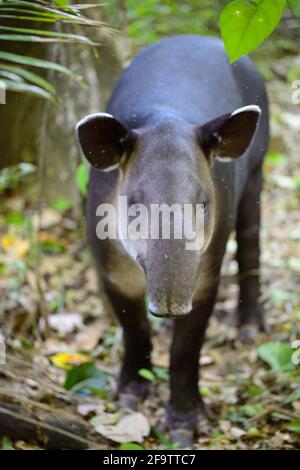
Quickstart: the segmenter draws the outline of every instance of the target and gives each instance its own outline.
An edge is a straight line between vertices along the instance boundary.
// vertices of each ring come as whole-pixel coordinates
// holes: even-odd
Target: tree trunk
[[[113,35],[102,28],[87,27],[65,24],[63,28],[64,32],[70,32],[85,35],[102,45],[96,48],[86,45],[53,44],[46,46],[42,44],[31,44],[1,43],[2,49],[16,53],[57,62],[65,66],[78,75],[82,76],[88,87],[82,88],[73,80],[64,75],[47,71],[46,76],[56,88],[61,99],[61,103],[56,105],[35,97],[16,93],[8,93],[5,105],[0,105],[0,167],[5,167],[23,161],[29,161],[37,164],[40,158],[44,158],[46,171],[45,181],[42,182],[48,200],[62,195],[68,197],[76,204],[79,200],[75,180],[76,168],[81,159],[74,131],[77,121],[86,114],[104,110],[112,88],[122,69],[122,63],[117,45],[117,35]],[[93,8],[87,11],[90,19],[101,20],[101,8]],[[44,24],[40,25],[35,24],[30,26],[45,28]],[[85,0],[80,3],[90,3]]]

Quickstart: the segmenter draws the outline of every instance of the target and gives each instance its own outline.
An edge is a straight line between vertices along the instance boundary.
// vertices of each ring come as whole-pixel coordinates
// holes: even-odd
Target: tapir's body
[[[132,140],[126,163],[111,171],[91,170],[88,201],[88,231],[92,250],[109,298],[124,329],[125,347],[125,360],[121,375],[121,393],[129,395],[143,394],[146,384],[137,372],[141,368],[150,368],[150,349],[149,328],[145,314],[144,299],[148,292],[151,313],[162,316],[185,316],[176,320],[171,355],[171,403],[168,416],[170,430],[194,429],[197,415],[201,412],[201,400],[198,394],[198,357],[207,322],[215,301],[221,264],[229,234],[236,228],[238,245],[238,260],[242,279],[240,285],[239,323],[246,336],[250,326],[258,328],[262,321],[262,311],[258,304],[259,286],[258,274],[259,260],[259,201],[262,177],[261,172],[262,161],[268,145],[268,117],[267,100],[264,85],[252,61],[247,56],[230,66],[221,41],[215,38],[188,35],[168,38],[144,49],[124,72],[114,90],[106,111],[128,130],[128,135],[121,137],[120,142]],[[107,202],[115,204],[119,194],[126,195],[134,203],[174,203],[201,202],[209,205],[206,231],[207,243],[201,253],[186,252],[178,240],[149,241],[141,248],[135,245],[132,249],[119,240],[99,240],[96,235],[96,209],[99,204]],[[261,109],[261,115],[246,148],[239,134],[246,135],[253,124],[256,105]],[[213,156],[223,156],[235,154],[231,162],[220,161]],[[238,124],[230,124],[226,132],[222,130],[227,119]],[[238,149],[246,150],[239,159]],[[239,109],[249,105],[245,112]],[[86,154],[93,153],[88,147]],[[198,156],[198,141],[201,150]]]

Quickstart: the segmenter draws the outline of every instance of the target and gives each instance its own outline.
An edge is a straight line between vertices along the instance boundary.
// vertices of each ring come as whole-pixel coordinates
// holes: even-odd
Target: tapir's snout
[[[200,260],[199,254],[191,251],[185,250],[184,240],[171,239],[169,240],[160,239],[158,240],[151,240],[148,245],[147,256],[145,260],[144,269],[147,287],[148,305],[148,309],[151,314],[157,317],[171,317],[175,318],[186,317],[192,310],[192,300],[195,289]]]
[[[192,309],[192,307],[191,303],[186,305],[173,305],[169,308],[153,304],[154,303],[149,303],[149,311],[153,316],[163,318],[180,318],[184,317],[190,313]]]

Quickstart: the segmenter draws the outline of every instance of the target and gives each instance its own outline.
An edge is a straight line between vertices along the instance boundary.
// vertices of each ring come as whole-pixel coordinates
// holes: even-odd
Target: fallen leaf
[[[79,414],[83,416],[87,416],[92,413],[99,413],[99,414],[104,412],[104,405],[97,399],[98,400],[93,403],[82,403],[77,406],[77,410]]]
[[[221,431],[225,434],[226,434],[230,431],[231,427],[231,422],[227,420],[226,420],[219,422],[219,427]]]
[[[37,214],[36,214],[32,217],[32,221],[34,228],[45,229],[47,229],[51,227],[60,223],[62,218],[61,214],[54,210],[50,208],[47,208],[42,211],[41,215]]]
[[[74,342],[76,348],[80,351],[90,351],[97,347],[100,338],[104,332],[106,328],[106,324],[102,321],[102,322],[98,321],[86,327],[76,335]]]
[[[95,431],[102,435],[108,439],[120,443],[131,442],[135,442],[142,443],[145,437],[149,436],[150,430],[150,425],[146,416],[139,412],[133,413],[122,417],[116,425],[109,425],[101,424],[95,426]]]
[[[19,239],[12,235],[7,235],[1,238],[1,245],[4,251],[10,254],[13,258],[17,259],[21,259],[27,256],[28,253],[30,248],[30,244],[28,240],[24,239]]]
[[[236,427],[232,427],[230,430],[230,434],[234,439],[238,439],[244,435],[247,434],[245,433],[247,432],[242,429]]]
[[[90,361],[90,357],[89,356],[77,353],[59,353],[52,356],[51,357],[51,362],[57,367],[62,368],[67,370],[71,370],[73,367]]]
[[[59,313],[48,316],[48,320],[49,326],[54,330],[63,335],[70,333],[77,329],[82,328],[83,324],[82,317],[79,313]]]
[[[206,355],[204,355],[200,357],[200,365],[202,366],[209,365],[214,363],[214,359],[210,356]]]

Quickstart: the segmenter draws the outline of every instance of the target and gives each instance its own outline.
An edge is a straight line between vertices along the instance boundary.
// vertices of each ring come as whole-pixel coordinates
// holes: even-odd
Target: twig
[[[265,416],[270,414],[273,413],[280,413],[290,417],[294,419],[299,419],[299,416],[298,416],[294,413],[284,408],[278,407],[273,405],[269,405],[271,406],[268,406],[260,413],[253,417],[249,419],[249,421],[254,422],[258,421]]]

